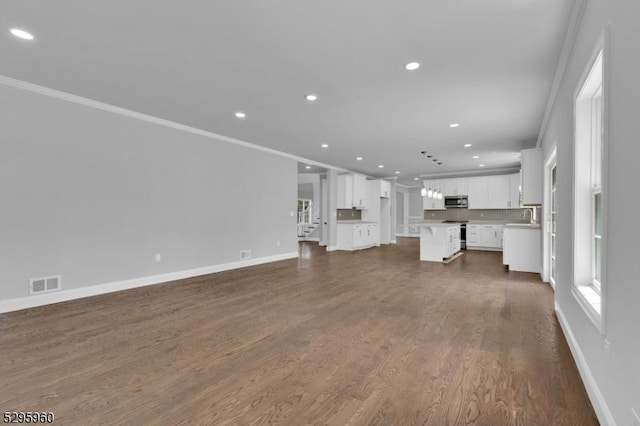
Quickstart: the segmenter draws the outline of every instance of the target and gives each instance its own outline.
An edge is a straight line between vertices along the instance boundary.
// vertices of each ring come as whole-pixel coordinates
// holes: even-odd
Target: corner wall
[[[99,285],[221,265],[238,264],[241,250],[251,250],[254,260],[297,256],[295,205],[297,197],[297,161],[292,159],[18,88],[0,84],[0,193],[3,197],[0,212],[0,303],[10,307],[12,299],[29,298],[28,279],[61,274],[63,291],[83,289]],[[154,261],[157,253],[161,253],[161,262]]]
[[[637,185],[640,175],[638,160],[640,156],[640,76],[640,33],[637,22],[640,15],[640,3],[633,1],[588,0],[550,118],[542,140],[542,146],[545,158],[557,143],[558,209],[558,239],[557,246],[558,280],[556,287],[556,304],[561,322],[595,409],[602,424],[632,425],[632,407],[640,414],[640,317],[640,263],[637,256],[640,233],[637,223],[637,213],[640,208]],[[578,304],[572,293],[573,189],[573,140],[574,136],[573,107],[575,90],[602,33],[608,24],[610,37],[608,47],[609,59],[609,100],[608,163],[608,216],[606,224],[607,234],[607,278],[604,288],[606,305],[604,334],[600,333]]]

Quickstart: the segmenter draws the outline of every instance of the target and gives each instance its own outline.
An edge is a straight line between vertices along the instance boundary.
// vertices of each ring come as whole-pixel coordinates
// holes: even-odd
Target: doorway
[[[554,290],[557,282],[557,263],[556,259],[557,249],[557,185],[558,181],[557,176],[556,147],[554,146],[545,162],[544,189],[545,196],[544,221],[543,249],[544,253],[543,262],[543,280],[549,282]]]

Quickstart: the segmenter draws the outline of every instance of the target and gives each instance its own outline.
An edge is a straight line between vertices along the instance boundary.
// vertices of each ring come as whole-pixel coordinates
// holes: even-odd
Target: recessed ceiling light
[[[356,157],[356,160],[359,161],[363,160],[363,157]]]
[[[457,123],[453,123],[448,126],[451,128],[455,128],[459,127],[459,124]]]
[[[239,111],[235,113],[235,117],[238,118],[246,118],[246,113]]]
[[[416,177],[415,176],[414,181],[418,181],[419,179],[420,178]]]
[[[323,148],[327,148],[330,146],[327,144],[322,144],[321,147]]]
[[[395,174],[400,174],[400,171],[395,171]]]
[[[473,159],[477,159],[480,157],[478,155],[474,155],[473,158]]]
[[[479,167],[485,167],[485,164],[479,164]]]
[[[378,164],[378,168],[384,168],[384,165],[380,164],[379,166]]]
[[[311,167],[312,166],[308,165],[304,167],[307,169],[311,169]]]
[[[318,96],[314,94],[306,94],[305,97],[306,100],[311,102],[317,100]]]
[[[16,37],[27,40],[33,40],[34,36],[30,33],[21,29],[13,28],[11,29],[10,30],[11,34],[15,36]]]
[[[467,148],[472,146],[472,144],[468,144],[470,143],[466,144],[465,143],[464,147]]]
[[[420,66],[421,65],[417,62],[410,62],[405,65],[405,69],[411,71],[418,69]]]

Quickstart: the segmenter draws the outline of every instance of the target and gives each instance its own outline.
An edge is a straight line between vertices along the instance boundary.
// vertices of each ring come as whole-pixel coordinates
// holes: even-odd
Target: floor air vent
[[[61,287],[61,276],[51,276],[53,277],[48,277],[31,279],[29,289],[31,295],[37,294],[59,290]]]

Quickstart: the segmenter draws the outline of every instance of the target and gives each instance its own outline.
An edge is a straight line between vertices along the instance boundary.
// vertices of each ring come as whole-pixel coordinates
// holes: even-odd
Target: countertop
[[[350,225],[357,224],[376,224],[379,222],[372,221],[352,220],[341,220],[337,221],[337,224],[346,224]]]
[[[449,223],[441,222],[421,222],[417,223],[413,223],[412,225],[416,226],[429,227],[444,227],[442,228],[449,227],[460,226],[460,223],[455,223],[447,222]]]
[[[520,229],[540,230],[541,228],[540,224],[534,223],[535,224],[527,223],[508,223],[504,225],[505,228]]]

